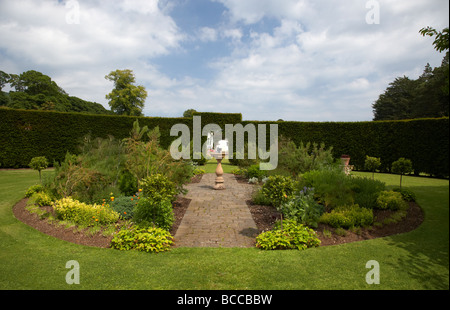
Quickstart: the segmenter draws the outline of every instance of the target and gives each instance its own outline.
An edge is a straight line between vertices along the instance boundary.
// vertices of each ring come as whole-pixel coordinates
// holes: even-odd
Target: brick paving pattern
[[[225,190],[214,190],[213,188],[216,175],[214,173],[204,174],[199,183],[192,183],[187,186],[188,192],[184,197],[192,199],[179,227],[175,235],[175,246],[180,247],[253,247],[258,230],[247,205],[245,201],[251,198],[253,185],[238,183],[233,174],[223,174],[224,180]]]

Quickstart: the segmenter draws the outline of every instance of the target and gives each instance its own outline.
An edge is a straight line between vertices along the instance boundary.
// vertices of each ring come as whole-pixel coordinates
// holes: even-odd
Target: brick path
[[[254,246],[255,238],[257,234],[258,230],[247,205],[245,201],[251,197],[253,185],[238,183],[233,174],[223,174],[224,180],[225,190],[213,190],[215,174],[211,173],[204,175],[199,183],[192,183],[187,186],[188,192],[185,197],[192,200],[175,235],[175,246],[180,247],[250,247]]]

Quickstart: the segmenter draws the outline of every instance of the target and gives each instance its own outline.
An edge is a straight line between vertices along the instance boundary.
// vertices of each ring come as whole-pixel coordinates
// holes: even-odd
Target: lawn
[[[168,252],[153,254],[133,251],[123,252],[118,250],[94,248],[69,243],[43,234],[15,219],[12,213],[12,206],[23,197],[26,189],[39,181],[38,172],[30,170],[0,170],[0,289],[70,289],[176,289],[195,289],[216,290],[251,289],[292,290],[315,289],[368,289],[391,290],[449,289],[449,180],[413,177],[403,177],[403,185],[416,193],[420,204],[425,212],[425,222],[415,231],[395,236],[341,245],[315,248],[302,251],[279,251],[267,252],[252,248],[175,248]],[[65,278],[68,271],[65,266],[68,260],[77,260],[80,266],[80,284],[67,285]],[[366,284],[366,262],[370,260],[376,260],[380,267],[380,284]],[[376,173],[375,177],[385,182],[390,186],[398,186],[399,176]],[[211,162],[206,169],[213,169],[215,163]],[[357,175],[372,176],[368,174],[356,172]]]

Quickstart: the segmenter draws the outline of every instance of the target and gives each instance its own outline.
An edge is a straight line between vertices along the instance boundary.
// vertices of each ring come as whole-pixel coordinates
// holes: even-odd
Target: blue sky
[[[240,112],[246,120],[347,121],[365,121],[373,119],[372,104],[395,78],[404,75],[417,79],[428,62],[434,67],[440,65],[443,55],[433,49],[431,38],[423,38],[418,32],[422,27],[432,26],[439,30],[449,26],[449,2],[445,0],[161,0],[47,0],[0,0],[0,70],[15,74],[30,70],[37,70],[52,77],[55,82],[72,95],[109,106],[104,96],[112,90],[112,84],[103,77],[115,69],[131,69],[135,73],[137,84],[145,86],[149,94],[144,107],[145,116],[181,116],[186,109],[209,112]],[[369,23],[374,14],[378,14],[379,22]]]

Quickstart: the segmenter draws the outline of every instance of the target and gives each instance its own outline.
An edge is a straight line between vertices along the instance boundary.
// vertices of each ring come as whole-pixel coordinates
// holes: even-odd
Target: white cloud
[[[408,1],[380,0],[380,25],[368,25],[365,20],[367,9],[363,0],[282,0],[212,0],[224,4],[223,19],[210,24],[204,23],[196,30],[180,29],[170,15],[177,3],[166,0],[127,0],[113,1],[105,0],[79,1],[79,24],[66,24],[66,17],[70,10],[60,1],[0,0],[0,70],[11,73],[20,73],[27,70],[37,70],[49,75],[63,88],[72,95],[106,104],[105,96],[113,85],[103,77],[112,70],[128,68],[134,71],[137,83],[145,86],[149,94],[144,111],[146,115],[180,116],[185,109],[194,108],[200,111],[241,112],[245,119],[274,119],[320,121],[345,120],[371,120],[372,114],[371,105],[395,77],[405,75],[416,78],[428,61],[433,66],[439,66],[443,55],[433,50],[431,38],[424,38],[418,34],[419,29],[428,25],[441,29],[448,26],[448,2],[440,0],[412,0]],[[192,54],[202,58],[202,47],[213,45],[217,49],[224,47],[231,50],[227,56],[220,58],[211,51],[203,64],[214,72],[208,80],[198,79],[195,71],[173,78],[158,62],[158,57],[165,56],[168,60],[173,55],[183,55],[182,59],[188,62]],[[195,39],[186,33],[195,33]]]
[[[18,73],[28,70],[39,70],[51,76],[63,88],[71,94],[86,99],[104,103],[105,89],[109,86],[104,76],[113,70],[127,68],[140,68],[153,57],[168,54],[171,50],[179,48],[184,37],[171,17],[163,13],[158,6],[158,1],[134,1],[126,0],[113,2],[104,0],[86,2],[79,0],[79,24],[66,22],[66,16],[73,13],[74,7],[66,7],[65,2],[51,1],[5,1],[0,3],[0,47],[3,51],[0,55],[0,64],[5,72]]]
[[[217,30],[213,28],[207,27],[202,27],[199,31],[199,39],[204,42],[211,41],[216,41],[217,39]]]

